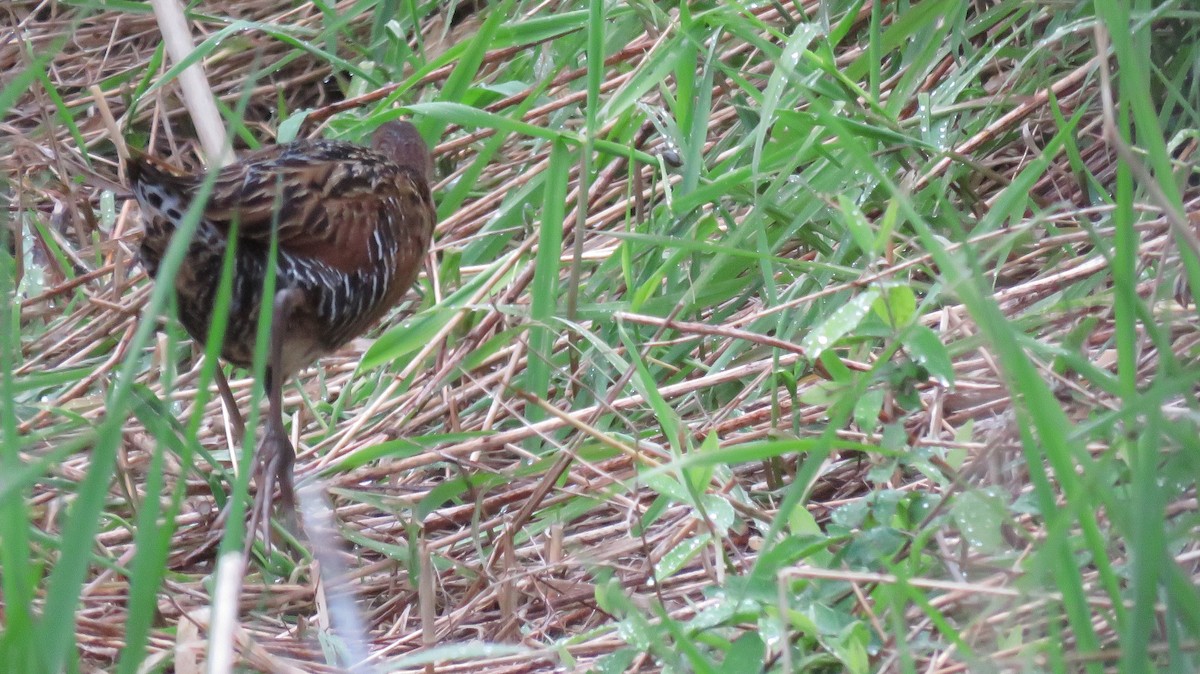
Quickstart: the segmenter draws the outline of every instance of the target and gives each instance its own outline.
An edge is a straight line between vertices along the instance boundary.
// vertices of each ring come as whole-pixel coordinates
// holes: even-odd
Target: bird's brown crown
[[[431,152],[414,125],[406,121],[392,121],[379,126],[372,136],[371,148],[397,165],[415,170],[429,185],[433,180],[433,168]]]

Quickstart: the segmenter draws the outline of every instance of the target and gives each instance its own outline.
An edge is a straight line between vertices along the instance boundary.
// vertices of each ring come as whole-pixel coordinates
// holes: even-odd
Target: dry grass
[[[383,333],[478,278],[475,294],[452,307],[425,346],[363,373],[357,365],[371,342],[363,339],[301,375],[284,400],[299,438],[298,479],[316,480],[329,496],[375,664],[435,645],[472,641],[524,645],[522,651],[438,665],[437,671],[528,671],[593,666],[634,639],[612,627],[629,619],[603,597],[615,587],[652,620],[687,621],[725,603],[712,589],[753,571],[787,485],[808,468],[801,453],[723,464],[697,485],[707,505],[726,504],[737,525],[725,528],[681,500],[665,499],[653,476],[671,474],[681,455],[819,435],[830,414],[830,376],[821,368],[802,371],[790,396],[779,375],[805,362],[800,336],[766,334],[765,320],[896,281],[923,289],[944,280],[937,256],[906,234],[896,236],[880,263],[771,302],[761,293],[737,293],[706,309],[638,310],[619,302],[634,290],[610,284],[591,298],[613,302],[609,317],[595,307],[575,318],[583,328],[553,333],[554,375],[542,400],[518,378],[540,354],[506,331],[529,325],[540,228],[534,225],[487,259],[435,276],[375,334]],[[120,182],[108,113],[119,129],[183,163],[197,164],[193,131],[172,82],[130,107],[132,88],[166,69],[149,70],[160,37],[150,13],[81,10],[51,2],[17,2],[4,10],[20,38],[0,41],[0,72],[20,71],[40,53],[54,54],[44,68],[55,90],[33,85],[13,104],[0,127],[3,164],[16,230],[22,348],[16,377],[81,371],[17,415],[26,458],[47,455],[106,416],[108,383],[127,358],[147,361],[140,379],[181,420],[193,413],[201,359],[184,359],[164,335],[148,354],[129,350],[150,289],[133,256],[141,227],[136,206],[120,197],[106,214],[100,177]],[[1013,671],[1034,663],[1015,632],[1035,641],[1059,630],[1041,608],[1052,596],[1016,589],[1048,531],[1039,515],[1006,517],[1004,554],[981,554],[947,516],[956,496],[989,487],[1014,499],[1032,492],[1020,431],[1030,422],[1012,406],[1011,387],[970,306],[945,295],[916,309],[953,356],[954,387],[920,376],[886,393],[879,416],[906,437],[888,439],[850,418],[813,479],[804,505],[822,526],[850,507],[875,508],[880,494],[925,493],[936,506],[917,520],[922,555],[937,559],[935,577],[906,579],[959,631],[960,643],[912,655],[920,672],[965,672],[979,655]],[[1034,66],[1006,56],[975,75],[984,88],[962,108],[999,109],[939,161],[919,162],[895,181],[916,194],[966,164],[974,168],[954,199],[982,221],[1059,130],[1059,116],[1082,114],[1072,137],[1079,156],[1058,153],[1028,191],[1042,210],[1003,228],[968,232],[946,252],[975,249],[1000,311],[1037,337],[1032,359],[1069,418],[1085,426],[1125,407],[1121,393],[1077,372],[1077,363],[1117,371],[1116,321],[1106,280],[1111,210],[1093,195],[1115,186],[1115,152],[1103,136],[1099,67],[1083,37],[1054,52],[1064,65],[1032,95],[1018,85]],[[341,102],[348,80],[325,59],[249,29],[203,61],[216,96],[233,108],[253,81],[244,126],[260,143],[272,141],[283,109],[317,108],[304,134],[352,129],[353,111],[326,120],[321,108]],[[187,499],[175,522],[148,652],[182,673],[207,642],[212,597],[214,494],[229,488],[205,461],[189,468],[167,453],[167,486],[187,479]],[[263,671],[333,671],[318,635],[328,624],[326,599],[306,556],[296,566],[259,550],[241,588],[237,646],[244,666]],[[496,209],[551,167],[551,145],[513,133],[477,177],[465,174],[494,129],[449,126],[438,149],[441,194],[463,179],[475,181],[469,196],[436,230],[438,260],[492,236]],[[577,219],[579,164],[569,170],[560,282],[568,281],[576,226],[584,225],[582,286],[684,179],[655,165],[604,155],[587,189],[585,218]],[[1139,270],[1138,295],[1165,325],[1164,333],[1136,332],[1138,382],[1151,381],[1161,369],[1166,348],[1185,364],[1197,349],[1197,314],[1170,298],[1177,247],[1158,203],[1138,204]],[[860,571],[845,559],[828,570],[798,564],[780,577],[840,580],[880,646],[871,671],[901,671],[899,633],[915,644],[937,629],[926,606],[898,614],[867,596],[896,577]],[[129,417],[94,553],[121,566],[136,554],[134,522],[160,436]],[[109,669],[124,643],[127,577],[96,565],[89,572],[76,619],[83,670]],[[565,70],[542,91],[510,91],[485,109],[503,116],[537,97],[519,118],[542,128],[578,109],[586,93],[584,68]],[[48,538],[58,536],[73,489],[90,467],[89,452],[57,461],[27,496],[33,525]],[[711,167],[743,150],[744,85],[718,79],[713,86],[705,161]],[[216,2],[203,7],[208,15],[318,31],[325,20],[314,4],[279,11],[272,2]],[[601,92],[607,99],[642,73],[664,36],[650,30],[607,58]],[[772,69],[749,41],[725,33],[717,60],[745,64],[744,80],[765,91]],[[220,462],[229,464],[230,431],[213,388],[196,440]],[[1101,576],[1085,568],[1081,582],[1097,610],[1096,635],[1106,648],[1120,643]],[[451,47],[479,24],[469,13],[453,22],[436,13],[424,20],[431,53]],[[849,370],[877,371],[882,358],[903,361],[883,343],[863,339],[838,353]],[[635,373],[590,360],[663,363],[656,392],[677,418],[664,420]],[[489,51],[473,82],[502,85],[505,64],[536,44]],[[594,351],[580,334],[600,335],[611,321],[637,328],[639,355],[618,341]],[[404,101],[433,100],[452,74],[450,65],[423,73]],[[796,6],[768,5],[753,12],[763,25],[785,34],[800,17]],[[723,232],[754,216],[751,201],[713,200]],[[839,264],[798,237],[774,254],[794,261]],[[672,149],[648,120],[636,136],[653,157]],[[965,75],[948,56],[922,89]],[[242,409],[252,404],[252,380],[239,371],[231,382]],[[1195,513],[1194,491],[1167,506],[1173,518]],[[902,129],[918,125],[926,113],[913,101],[898,117]],[[1085,433],[1091,457],[1112,457],[1111,444]],[[1192,409],[1182,395],[1162,412],[1181,420]],[[657,659],[646,649],[628,669],[654,670]],[[927,473],[897,459],[898,452],[924,457]],[[201,35],[224,28],[225,19],[194,22]],[[369,18],[348,23],[344,35],[369,33]],[[665,92],[652,88],[641,100],[661,110]],[[904,80],[898,74],[880,83],[879,101]],[[1195,140],[1178,146],[1174,159],[1189,162]],[[847,64],[866,47],[848,47],[834,57]],[[1176,550],[1176,562],[1189,569],[1192,545]],[[369,89],[358,103],[373,104],[389,91]],[[1196,210],[1200,191],[1187,186],[1185,207]],[[678,353],[687,370],[658,359]],[[167,389],[161,373],[179,368]],[[61,123],[64,107],[79,128]],[[865,31],[869,6],[854,25]]]

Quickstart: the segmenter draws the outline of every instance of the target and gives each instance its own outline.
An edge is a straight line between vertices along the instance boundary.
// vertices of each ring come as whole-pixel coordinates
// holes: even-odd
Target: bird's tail
[[[127,177],[133,193],[142,208],[155,214],[165,216],[172,226],[177,224],[186,208],[186,196],[190,191],[192,179],[185,171],[134,148],[130,148],[130,155],[127,162]]]
[[[433,178],[433,166],[432,157],[428,147],[413,124],[407,121],[389,121],[380,126],[372,136],[371,146],[373,150],[387,157],[397,165],[411,169],[424,177],[427,183],[431,183]]]
[[[178,179],[188,177],[186,172],[162,160],[156,158],[141,150],[130,147],[127,163],[127,176],[131,185],[135,185],[140,182],[161,183],[169,183],[178,181]]]

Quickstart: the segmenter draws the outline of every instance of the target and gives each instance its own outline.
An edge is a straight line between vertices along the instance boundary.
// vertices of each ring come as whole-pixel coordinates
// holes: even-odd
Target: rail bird
[[[431,241],[436,218],[431,192],[432,162],[430,151],[412,124],[396,120],[379,126],[368,147],[335,140],[302,140],[258,149],[211,176],[189,173],[140,152],[129,159],[129,183],[143,213],[144,233],[139,252],[140,262],[155,282],[171,282],[177,298],[179,320],[192,338],[202,345],[207,342],[225,255],[233,247],[231,305],[218,353],[232,365],[249,368],[253,359],[261,309],[272,311],[265,382],[269,408],[265,431],[255,455],[256,498],[251,522],[268,522],[277,484],[280,505],[290,522],[296,516],[293,483],[294,451],[283,424],[282,385],[295,373],[364,332],[400,300],[413,284]],[[193,202],[203,194],[206,180],[211,182],[198,225],[175,276],[165,279],[158,274],[162,257]],[[276,243],[274,293],[265,294],[273,238]]]

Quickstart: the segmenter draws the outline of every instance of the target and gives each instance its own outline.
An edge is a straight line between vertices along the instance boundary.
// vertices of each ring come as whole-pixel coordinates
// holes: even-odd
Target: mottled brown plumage
[[[232,364],[248,368],[253,356],[261,306],[274,307],[266,387],[271,407],[265,436],[258,450],[259,499],[255,514],[267,516],[276,479],[285,508],[294,509],[291,469],[294,453],[282,426],[281,384],[299,369],[362,333],[399,301],[415,280],[431,239],[436,216],[430,190],[432,163],[428,149],[410,123],[390,121],[374,134],[370,149],[342,141],[306,140],[261,149],[218,171],[195,234],[173,282],[178,300],[180,322],[200,344],[207,339],[224,257],[232,235],[236,234],[232,302],[220,354]],[[141,153],[130,160],[128,172],[132,190],[144,213],[145,231],[139,255],[149,274],[157,279],[160,260],[206,176],[189,174]],[[278,246],[275,293],[270,299],[263,296],[272,233],[277,232]]]

